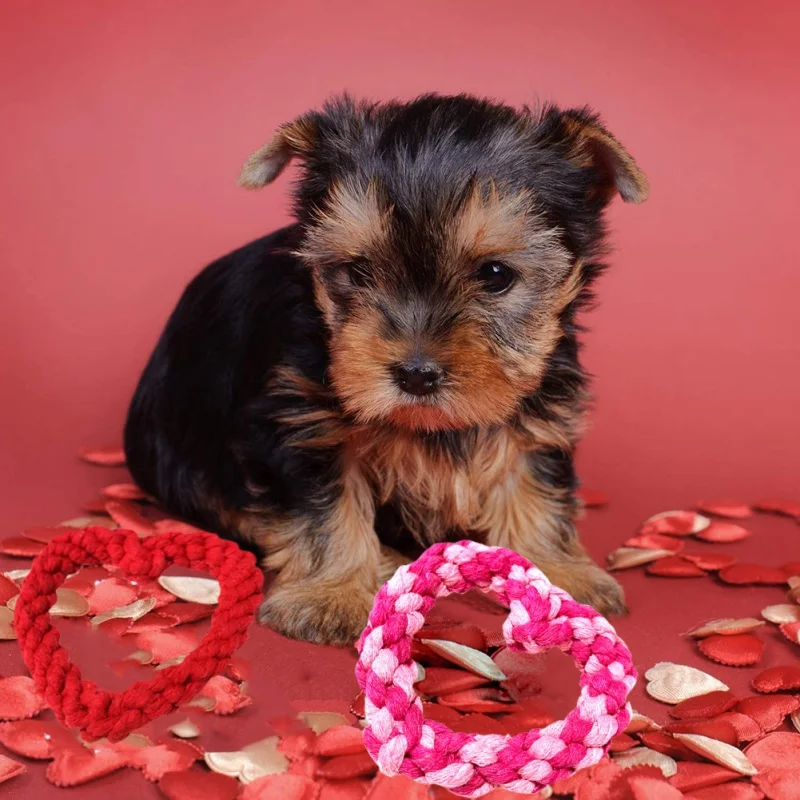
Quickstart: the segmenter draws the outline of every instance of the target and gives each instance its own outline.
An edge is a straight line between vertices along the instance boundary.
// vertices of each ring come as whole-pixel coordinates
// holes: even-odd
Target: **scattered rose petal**
[[[405,776],[399,775],[391,778],[379,773],[372,783],[365,800],[428,800],[430,796],[428,786],[413,781]],[[300,796],[289,800],[313,800],[312,796]],[[246,797],[242,796],[242,800],[267,800],[267,798]]]
[[[25,569],[20,569],[8,571],[3,573],[4,576],[18,585],[19,585],[30,572],[30,568]]]
[[[54,759],[48,766],[45,774],[47,779],[55,785],[63,788],[81,785],[95,779],[112,773],[127,765],[126,758],[110,747],[102,747],[89,749],[82,747],[68,748],[59,750]]]
[[[29,558],[33,558],[40,554],[45,545],[40,542],[28,538],[24,537],[10,537],[0,540],[0,554],[14,557]]]
[[[692,511],[666,511],[652,516],[643,523],[641,533],[659,533],[671,535],[685,536],[698,533],[708,527],[711,521],[707,517]]]
[[[340,714],[333,712],[306,712],[298,713],[298,719],[302,722],[316,734],[319,735],[330,728],[341,725],[349,725],[347,718]]]
[[[357,779],[338,781],[321,781],[319,784],[319,792],[318,800],[364,800],[369,786],[369,781],[365,779]]]
[[[338,756],[328,759],[319,766],[315,777],[327,780],[342,780],[361,777],[371,777],[378,772],[377,764],[365,750],[361,753]]]
[[[605,506],[608,504],[608,500],[605,494],[599,491],[581,488],[576,493],[577,496],[581,503],[587,508],[596,508]],[[800,510],[797,514],[800,515]]]
[[[619,766],[625,768],[642,765],[649,765],[658,768],[667,779],[677,773],[677,764],[674,759],[660,752],[644,747],[639,747],[616,755],[614,759],[615,763]]]
[[[663,731],[655,731],[641,734],[639,737],[642,744],[651,749],[669,756],[674,759],[679,761],[688,760],[699,760],[698,756],[677,740],[670,734]]]
[[[102,494],[109,498],[116,500],[120,500],[141,501],[149,498],[139,487],[132,483],[119,483],[107,486],[102,489]]]
[[[714,520],[707,528],[695,534],[696,538],[707,542],[716,543],[731,543],[740,541],[750,536],[750,532],[743,527],[734,523],[723,520]]]
[[[724,713],[716,718],[717,721],[728,723],[733,727],[737,734],[738,744],[751,741],[762,736],[764,732],[758,722],[749,715],[736,711],[731,711]]]
[[[160,664],[180,656],[185,656],[193,650],[197,643],[196,635],[190,630],[177,630],[173,630],[139,634],[136,638],[140,649],[147,650],[152,653],[153,663]]]
[[[468,670],[489,680],[500,681],[506,680],[506,676],[489,656],[479,650],[451,641],[432,639],[422,639],[423,644],[442,657]]]
[[[127,750],[127,765],[140,770],[146,779],[153,782],[160,780],[166,774],[172,772],[178,772],[188,769],[200,757],[200,753],[192,746],[177,740],[148,747],[131,748]]]
[[[173,735],[181,739],[190,739],[198,737],[201,732],[195,723],[187,717],[186,719],[170,727],[169,730]]]
[[[792,732],[775,732],[767,735],[763,738],[751,744],[746,748],[745,753],[755,767],[759,770],[795,768],[800,773],[800,734]]]
[[[239,710],[252,704],[252,698],[243,693],[239,684],[222,675],[218,675],[210,678],[197,697],[206,697],[215,701],[213,708],[213,714],[224,716],[232,714]]]
[[[752,686],[754,690],[764,693],[772,693],[780,691],[793,691],[800,690],[800,665],[788,665],[772,667],[767,669],[758,674],[752,681]]]
[[[786,575],[778,568],[774,568],[748,563],[737,563],[729,567],[726,567],[718,573],[720,579],[726,583],[740,585],[754,584],[763,585],[781,585],[787,583]]]
[[[715,634],[702,639],[697,642],[698,649],[708,658],[718,663],[730,666],[750,666],[756,664],[763,654],[764,644],[758,637],[751,633],[743,633],[732,635],[723,635]]]
[[[91,623],[96,626],[112,619],[124,619],[136,621],[147,614],[155,606],[155,599],[151,597],[147,597],[135,601],[127,605],[110,609],[93,617]]]
[[[141,578],[129,581],[138,588],[139,595],[145,597],[152,597],[155,601],[154,609],[158,610],[176,601],[176,597],[162,588],[157,581]]]
[[[700,762],[680,762],[677,766],[677,771],[670,781],[671,785],[685,793],[735,780],[741,777],[740,773],[720,765]]]
[[[14,614],[12,610],[6,606],[0,606],[0,640],[13,640],[17,638],[13,626],[13,618]]]
[[[529,726],[517,724],[513,714],[504,717],[501,722],[485,714],[479,713],[469,713],[462,716],[450,726],[452,730],[458,733],[472,733],[484,735],[489,734],[499,735],[514,734],[530,730]]]
[[[632,715],[625,732],[629,734],[634,734],[642,732],[653,731],[659,730],[661,726],[649,717],[633,711]]]
[[[212,606],[194,602],[174,602],[157,609],[158,616],[170,619],[176,625],[191,623],[211,617],[214,610]]]
[[[97,497],[82,502],[81,507],[83,511],[89,514],[106,514],[106,507],[107,499],[102,497]]]
[[[139,509],[133,502],[122,500],[106,502],[105,508],[110,517],[115,521],[120,528],[133,531],[142,538],[150,536],[157,532],[153,523],[140,513]]]
[[[155,520],[154,525],[157,533],[186,533],[195,534],[200,533],[207,534],[211,532],[202,529],[180,520],[172,519],[167,519]]]
[[[125,660],[133,661],[142,665],[148,665],[153,663],[153,655],[152,651],[139,649],[128,655]]]
[[[219,774],[187,770],[180,772],[171,772],[164,775],[159,782],[159,790],[170,800],[235,800],[241,786],[237,780]],[[261,800],[258,795],[254,795],[248,800]]]
[[[606,563],[608,571],[627,569],[647,564],[672,555],[671,550],[655,549],[643,549],[636,547],[620,547],[610,553],[607,557]]]
[[[91,593],[88,597],[89,607],[89,613],[95,615],[107,612],[113,609],[129,605],[137,599],[138,590],[126,581],[119,578],[109,578],[95,584]]]
[[[645,677],[649,682],[646,687],[648,694],[658,700],[674,705],[689,698],[715,691],[727,691],[729,687],[715,678],[700,670],[690,667],[669,662],[660,662],[646,672]]]
[[[276,774],[262,777],[247,785],[240,796],[240,800],[269,800],[273,798],[283,800],[317,800],[320,789],[318,784],[309,776],[293,774]]]
[[[721,554],[707,553],[692,553],[682,552],[681,557],[689,561],[705,571],[718,571],[735,563],[736,559],[731,556]]]
[[[702,503],[698,504],[698,510],[702,512],[713,516],[731,519],[744,519],[753,516],[753,511],[750,506],[741,503],[723,502],[716,502],[714,503]]]
[[[47,760],[52,758],[54,753],[54,742],[61,736],[69,736],[53,722],[33,719],[26,719],[17,721],[0,723],[0,742],[11,752],[27,758],[39,760]]]
[[[783,623],[779,627],[781,634],[792,643],[800,645],[800,622]],[[3,636],[0,632],[0,638]]]
[[[647,574],[655,576],[679,578],[687,578],[704,577],[707,573],[694,564],[678,556],[673,556],[650,563],[646,568]]]
[[[4,783],[4,782],[24,773],[26,769],[25,765],[10,758],[4,755],[0,754],[0,784]]]
[[[29,677],[16,675],[10,677],[0,678],[0,720],[22,720],[32,718],[41,712],[47,706],[38,693],[35,682]]]
[[[425,719],[436,721],[451,727],[455,724],[463,717],[460,713],[453,708],[435,703],[429,703],[423,702],[423,711]]]
[[[504,691],[498,688],[490,687],[482,687],[439,697],[438,701],[440,705],[451,707],[463,712],[476,712],[489,713],[519,711],[521,707],[514,703],[510,696]]]
[[[793,711],[790,716],[790,720],[795,729],[800,733],[800,709]]]
[[[542,728],[556,721],[557,717],[547,704],[536,698],[526,698],[517,703],[520,709],[503,718],[503,724],[508,726],[509,731],[520,732],[536,728]]]
[[[485,637],[481,629],[474,625],[459,624],[455,625],[435,625],[429,624],[422,627],[417,633],[415,638],[420,641],[426,639],[441,640],[458,644],[478,651],[485,652],[487,647]]]
[[[16,583],[15,583],[4,575],[0,574],[0,606],[4,605],[13,597],[19,594],[20,590]]]
[[[730,722],[718,719],[701,719],[676,722],[666,725],[664,730],[670,733],[692,733],[701,735],[733,745],[738,745],[740,741],[737,731]]]
[[[663,780],[641,775],[627,777],[627,783],[632,800],[681,800],[683,796],[680,791],[674,788]]]
[[[97,447],[83,446],[78,449],[77,454],[79,458],[88,463],[94,465],[110,467],[116,467],[125,466],[126,458],[123,448],[111,446],[105,447]]]
[[[797,800],[800,796],[800,765],[790,769],[772,769],[763,771],[758,775],[753,777],[753,781],[765,794],[771,800]]]
[[[752,718],[759,725],[763,732],[769,732],[780,726],[784,721],[785,717],[800,707],[800,700],[792,696],[778,695],[748,697],[739,701],[735,710]]]
[[[680,720],[688,720],[709,719],[729,710],[737,704],[738,700],[732,692],[726,691],[714,691],[700,695],[694,696],[675,705],[669,712],[671,717]]]
[[[475,673],[460,669],[431,667],[426,670],[425,678],[417,684],[417,690],[424,695],[435,696],[471,689],[485,684],[489,679]]]
[[[793,517],[800,517],[800,503],[780,498],[766,498],[756,502],[753,507],[760,512],[771,513]]]
[[[210,578],[179,576],[162,576],[158,578],[159,585],[165,590],[181,600],[206,605],[214,605],[219,602],[220,592],[220,585],[217,580]]]
[[[37,527],[25,529],[23,532],[24,537],[38,543],[47,544],[52,540],[68,533],[74,532],[74,529],[68,526],[51,526],[47,527]]]
[[[800,606],[793,604],[778,604],[769,606],[760,611],[763,618],[772,623],[780,625],[781,624],[800,621]]]
[[[752,784],[738,781],[694,791],[686,796],[687,800],[764,800],[764,794]]]
[[[673,736],[683,743],[690,749],[715,763],[733,770],[743,775],[756,775],[757,770],[741,750],[725,743],[707,737],[694,734],[684,734],[678,733]]]
[[[685,547],[685,543],[680,539],[675,537],[662,534],[640,534],[640,535],[630,538],[624,542],[624,546],[652,550],[666,550],[674,554],[682,551]]]
[[[59,587],[56,591],[56,602],[50,609],[49,613],[54,616],[65,617],[80,617],[88,614],[90,606],[86,598],[78,592],[68,588]]]
[[[176,618],[164,616],[158,613],[150,613],[130,624],[128,629],[128,633],[137,634],[159,632],[163,632],[175,627],[177,624]],[[149,598],[154,601],[154,598]]]
[[[324,757],[331,757],[356,754],[364,752],[365,748],[362,731],[350,725],[343,725],[330,728],[317,737],[313,749],[314,754]]]
[[[727,618],[711,620],[696,627],[688,631],[686,635],[696,639],[700,639],[713,635],[736,635],[752,631],[764,625],[763,621],[752,618],[748,618],[734,619]]]
[[[82,528],[95,526],[104,527],[110,529],[116,529],[118,526],[112,519],[104,515],[86,515],[78,517],[72,518],[58,523],[59,527]]]
[[[609,748],[609,752],[613,754],[625,752],[638,746],[638,741],[626,733],[621,733],[614,736],[611,740]]]

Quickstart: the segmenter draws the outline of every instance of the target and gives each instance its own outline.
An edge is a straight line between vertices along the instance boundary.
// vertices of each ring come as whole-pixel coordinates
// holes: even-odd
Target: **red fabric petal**
[[[75,529],[67,526],[49,526],[45,527],[35,527],[26,529],[22,532],[24,537],[33,541],[45,544],[60,536],[70,532],[74,532]]]
[[[369,789],[370,781],[363,779],[353,779],[349,780],[325,782],[321,782],[318,800],[364,800]]]
[[[757,675],[752,681],[752,686],[754,690],[764,693],[772,693],[780,691],[792,691],[800,689],[800,665],[786,665],[768,668]]]
[[[235,800],[238,793],[240,784],[236,779],[216,773],[187,770],[179,772],[171,772],[164,775],[159,782],[159,790],[170,800]],[[241,800],[260,800],[259,795],[243,795]],[[290,796],[286,796],[286,800],[296,800]],[[298,796],[297,800],[308,800]],[[273,795],[273,797],[285,797],[282,795]]]
[[[265,776],[245,786],[239,800],[294,800],[314,800],[318,796],[319,788],[312,778],[300,775],[279,774]]]
[[[128,605],[136,600],[138,596],[137,588],[121,578],[109,578],[95,584],[87,599],[89,603],[89,615],[96,615],[117,608]]]
[[[640,531],[641,534],[664,534],[676,536],[689,536],[701,526],[706,524],[706,520],[701,520],[698,514],[692,511],[675,511],[662,516],[658,516],[645,522]]]
[[[521,710],[519,706],[513,702],[508,694],[500,689],[492,687],[481,687],[438,697],[439,704],[453,708],[463,712],[479,712],[483,713],[512,712]]]
[[[416,639],[436,639],[454,642],[484,652],[486,651],[486,641],[481,629],[474,625],[424,625],[416,635]]]
[[[715,520],[705,529],[695,534],[696,538],[709,542],[716,543],[730,543],[740,541],[750,536],[750,532],[741,526],[731,522],[723,520]]]
[[[56,724],[48,721],[30,719],[12,722],[0,723],[0,742],[11,752],[31,759],[44,760],[52,758],[54,754],[54,745],[65,732]]]
[[[140,769],[147,780],[154,782],[160,780],[166,773],[184,771],[190,767],[200,756],[197,750],[183,742],[175,741],[147,747],[133,747],[122,753],[126,758],[128,766]],[[119,750],[119,743],[114,747]]]
[[[704,513],[720,517],[724,517],[730,519],[744,519],[753,516],[753,511],[750,506],[744,504],[729,502],[703,502],[698,505],[698,510]]]
[[[26,769],[25,765],[10,758],[4,755],[0,754],[0,784],[17,776],[24,773]]]
[[[609,800],[609,790],[616,779],[622,774],[623,770],[612,761],[605,759],[584,771],[587,779],[577,784],[575,795],[575,800]]]
[[[718,719],[709,719],[670,723],[663,729],[669,733],[687,733],[709,737],[738,747],[740,741],[737,731],[730,722]]]
[[[796,767],[788,769],[774,769],[766,770],[753,777],[753,782],[762,790],[770,800],[797,800],[800,796],[800,769]]]
[[[312,750],[317,756],[330,757],[357,754],[365,751],[362,731],[358,728],[350,726],[340,725],[328,729],[317,737]]]
[[[119,483],[107,486],[102,489],[102,493],[107,497],[116,500],[129,500],[138,501],[147,499],[147,496],[139,487],[132,483]]]
[[[490,682],[488,679],[465,670],[454,668],[431,667],[426,670],[426,677],[416,685],[416,689],[422,694],[432,696],[445,695],[478,687]]]
[[[76,747],[59,750],[55,758],[47,767],[46,776],[49,781],[59,787],[68,787],[80,785],[109,774],[127,765],[126,758],[109,747],[101,747],[94,750],[82,747]]]
[[[745,750],[745,754],[759,771],[771,769],[794,769],[800,777],[800,733],[780,732],[774,732],[749,745]]]
[[[13,581],[0,573],[0,605],[5,605],[9,600],[20,592],[20,587]]]
[[[404,776],[389,777],[379,774],[373,781],[367,795],[366,800],[428,800],[429,796],[428,786],[414,782]],[[254,800],[256,799],[243,797],[242,800]],[[490,798],[492,793],[485,797]]]
[[[669,756],[675,759],[680,759],[686,761],[697,761],[701,758],[678,740],[673,738],[670,734],[660,731],[653,731],[639,734],[639,739],[646,747]]]
[[[252,704],[252,698],[242,693],[240,685],[222,675],[217,675],[209,680],[199,694],[198,697],[208,697],[214,700],[215,704],[212,710],[214,714],[223,716],[232,714],[239,710]]]
[[[681,792],[674,788],[662,778],[662,779],[648,777],[632,777],[627,780],[632,794],[633,800],[681,800],[683,796]]]
[[[23,536],[21,537],[10,537],[0,540],[0,554],[14,557],[33,558],[40,554],[45,545],[42,543]]]
[[[28,676],[12,676],[0,679],[0,720],[9,721],[29,719],[40,713],[47,706],[38,693],[35,682]]]
[[[177,625],[189,623],[209,618],[213,614],[214,606],[192,602],[173,602],[159,608],[156,613],[159,616],[172,621]]]
[[[577,491],[576,494],[578,498],[586,508],[595,508],[602,507],[608,504],[608,500],[605,494],[600,491],[582,488]]]
[[[724,583],[739,585],[755,584],[760,585],[784,585],[787,581],[787,577],[781,569],[746,563],[737,563],[729,567],[725,568],[719,572],[719,577]]]
[[[784,695],[772,695],[770,696],[756,696],[743,699],[737,705],[735,710],[753,718],[764,732],[769,732],[780,726],[787,715],[793,713],[800,705],[800,701],[796,697]]]
[[[620,733],[613,737],[610,744],[609,752],[613,753],[624,752],[638,746],[637,740],[625,733]]]
[[[690,698],[679,703],[671,708],[669,713],[674,719],[683,720],[698,720],[709,719],[729,710],[737,704],[738,700],[731,691],[714,691],[705,694]]]
[[[154,665],[190,653],[196,647],[197,639],[195,633],[187,629],[183,630],[170,630],[139,634],[136,638],[138,648],[152,652]]]
[[[718,663],[733,666],[749,666],[758,662],[763,654],[764,644],[753,632],[731,635],[714,635],[698,640],[697,644],[698,648],[705,656]]]
[[[647,565],[646,570],[647,574],[656,576],[682,578],[704,577],[706,573],[694,564],[678,556],[674,556],[657,560]]]
[[[108,514],[122,529],[131,530],[141,537],[152,536],[156,531],[154,524],[141,514],[137,505],[132,502],[121,500],[111,501],[106,503],[105,508]]]
[[[107,447],[97,447],[83,446],[78,449],[77,453],[78,457],[90,464],[109,467],[124,466],[126,461],[125,454],[123,448],[111,446]]]
[[[668,550],[674,553],[679,553],[685,548],[685,544],[682,540],[672,536],[657,534],[641,534],[625,541],[624,546],[658,550],[659,549]]]
[[[739,773],[719,765],[701,762],[677,762],[677,773],[669,779],[671,785],[682,791],[687,792],[736,780],[741,777]]]
[[[731,711],[723,714],[717,717],[715,721],[729,723],[736,732],[739,746],[745,742],[749,742],[762,736],[764,732],[760,725],[749,715],[736,711]]]
[[[735,558],[727,555],[710,553],[692,553],[682,552],[682,557],[704,570],[709,571],[718,571],[732,565],[736,562]]]
[[[779,628],[782,635],[791,642],[795,644],[800,644],[800,621],[795,622],[780,624]]]
[[[766,498],[756,502],[753,507],[758,511],[796,517],[800,517],[800,502],[796,502],[781,498]]]
[[[513,715],[506,716],[501,722],[482,713],[471,713],[463,716],[451,725],[451,730],[459,733],[492,734],[502,735],[509,734],[515,734],[530,730],[530,726],[525,726],[513,719]]]
[[[738,781],[703,789],[685,795],[686,800],[763,800],[764,794],[757,788],[749,783]]]
[[[328,759],[321,763],[316,772],[315,778],[329,780],[342,780],[363,777],[371,777],[377,773],[378,769],[376,764],[368,753],[364,752],[338,756]]]

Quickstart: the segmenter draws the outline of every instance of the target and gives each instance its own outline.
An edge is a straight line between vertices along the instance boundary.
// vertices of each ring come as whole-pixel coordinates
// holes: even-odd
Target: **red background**
[[[652,198],[642,207],[612,206],[614,266],[600,284],[600,308],[591,314],[586,360],[596,377],[597,408],[579,459],[584,480],[611,496],[611,508],[588,519],[584,529],[592,551],[600,558],[653,512],[719,496],[748,500],[764,494],[800,495],[797,409],[800,404],[800,261],[797,254],[799,94],[797,41],[800,7],[794,0],[645,3],[636,1],[540,3],[529,0],[406,0],[402,3],[148,0],[5,2],[0,10],[0,221],[0,484],[3,488],[0,520],[4,534],[76,514],[76,504],[117,474],[76,466],[73,451],[82,443],[118,440],[125,408],[141,368],[183,286],[207,261],[286,222],[288,177],[256,195],[235,187],[240,164],[279,124],[341,89],[374,97],[410,96],[425,91],[468,91],[522,103],[538,98],[596,106],[650,177]],[[697,620],[698,587],[625,574],[634,614],[621,625],[644,667],[661,658],[692,659],[689,648],[673,636]],[[791,522],[764,519],[737,553],[776,562],[798,556]],[[716,590],[702,601],[715,616],[753,612],[781,597],[777,590]],[[307,651],[294,645],[264,657],[264,670],[280,672]],[[316,686],[322,700],[338,694]],[[338,653],[344,676],[351,664]]]

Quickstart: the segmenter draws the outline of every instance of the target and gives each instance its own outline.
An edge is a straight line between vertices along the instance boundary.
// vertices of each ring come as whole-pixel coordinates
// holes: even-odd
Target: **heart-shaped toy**
[[[239,549],[236,544],[207,533],[167,533],[141,538],[132,531],[91,527],[70,532],[52,540],[35,560],[28,576],[24,580],[15,610],[14,626],[25,662],[40,692],[63,725],[78,729],[89,742],[104,737],[113,742],[123,739],[133,730],[162,715],[168,714],[198,694],[208,680],[222,671],[235,651],[243,644],[260,599],[263,577],[252,554]],[[59,642],[59,632],[52,626],[48,611],[56,600],[56,589],[81,566],[105,565],[116,565],[130,577],[155,579],[170,564],[205,571],[218,579],[222,591],[207,634],[183,662],[160,671],[151,681],[138,681],[120,694],[105,691],[92,682],[82,680],[81,674]]]

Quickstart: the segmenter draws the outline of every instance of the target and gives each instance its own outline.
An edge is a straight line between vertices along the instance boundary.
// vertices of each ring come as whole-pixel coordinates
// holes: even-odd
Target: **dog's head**
[[[357,104],[345,96],[280,128],[270,142],[251,156],[242,171],[241,184],[255,189],[273,180],[294,156],[304,165],[297,189],[297,214],[305,234],[299,254],[312,271],[317,299],[330,330],[332,384],[347,410],[363,423],[382,421],[413,429],[436,430],[500,424],[510,418],[521,399],[535,391],[563,329],[566,312],[576,304],[595,270],[603,233],[601,212],[616,192],[629,202],[641,202],[647,196],[647,181],[625,149],[588,110],[561,111],[552,107],[532,111],[467,97],[425,96],[409,103]]]

